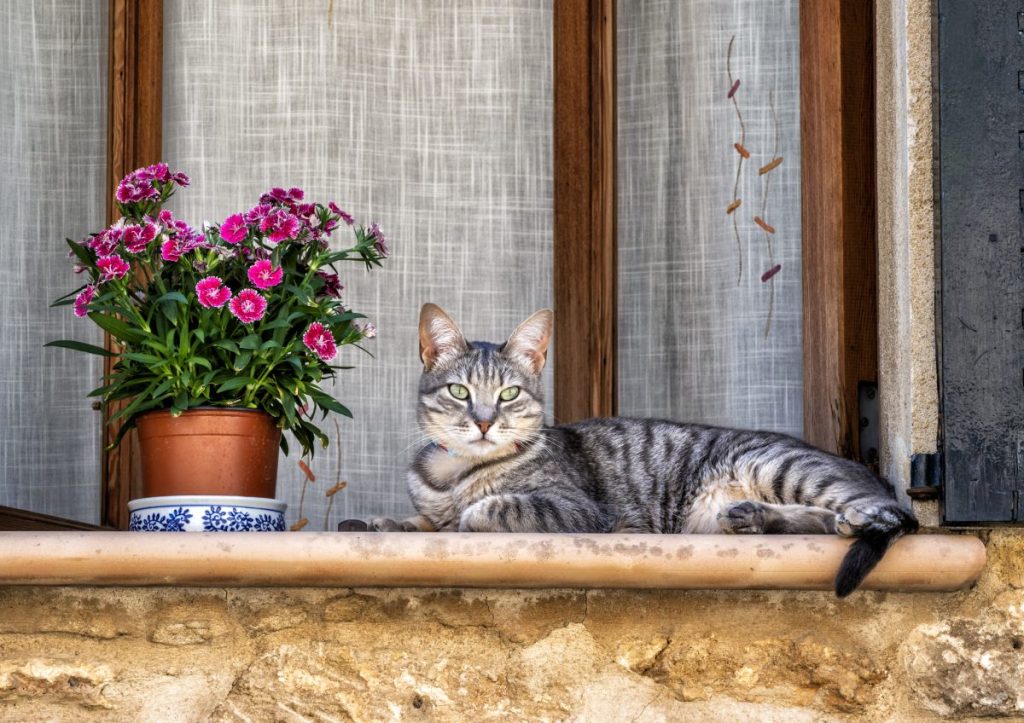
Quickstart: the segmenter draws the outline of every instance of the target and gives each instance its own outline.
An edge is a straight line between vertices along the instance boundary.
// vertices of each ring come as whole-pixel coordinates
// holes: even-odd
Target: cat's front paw
[[[764,534],[764,507],[752,501],[742,501],[728,507],[717,515],[718,524],[722,532],[736,534]]]
[[[374,517],[366,521],[358,519],[350,519],[339,522],[338,527],[338,531],[343,532],[383,532],[406,531],[413,531],[416,529],[407,521],[400,522],[391,518],[379,517]]]

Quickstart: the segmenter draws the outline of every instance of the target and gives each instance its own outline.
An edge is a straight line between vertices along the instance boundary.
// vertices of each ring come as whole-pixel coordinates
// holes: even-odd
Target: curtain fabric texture
[[[0,133],[5,140],[0,146],[0,249],[5,257],[0,269],[0,422],[0,504],[94,523],[98,522],[100,502],[100,417],[85,394],[99,384],[103,366],[99,357],[42,346],[52,339],[74,339],[100,345],[103,337],[93,323],[75,317],[69,307],[49,308],[50,303],[82,283],[73,273],[64,237],[76,239],[103,228],[106,190],[107,18],[106,3],[41,1],[0,5]]]
[[[302,512],[310,530],[325,529],[328,501],[322,494],[340,478],[349,486],[336,495],[327,528],[344,518],[411,513],[404,480],[406,463],[424,442],[414,422],[419,366],[417,325],[420,306],[429,300],[449,311],[470,339],[503,340],[525,316],[552,302],[551,5],[541,0],[461,0],[455,3],[340,0],[326,2],[230,1],[211,3],[165,1],[164,156],[171,166],[191,174],[192,186],[177,195],[174,212],[194,222],[223,220],[229,213],[251,206],[270,186],[302,186],[310,200],[334,200],[364,224],[376,219],[390,238],[393,254],[382,269],[367,273],[355,263],[345,270],[343,299],[378,325],[378,337],[368,344],[374,359],[347,346],[337,361],[357,368],[341,372],[334,393],[356,416],[325,422],[333,443],[310,463],[317,480],[306,492]],[[289,523],[297,518],[303,477],[295,451],[281,463],[277,496],[289,503]]]
[[[618,394],[621,413],[802,434],[801,270],[800,265],[799,31],[797,0],[705,0],[701,1],[651,0],[641,3],[620,0],[618,7],[618,250],[619,282]]]

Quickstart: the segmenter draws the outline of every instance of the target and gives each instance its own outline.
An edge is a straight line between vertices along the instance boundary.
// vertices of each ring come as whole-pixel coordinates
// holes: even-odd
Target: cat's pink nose
[[[481,431],[482,435],[486,435],[489,429],[492,425],[492,422],[486,421],[477,421],[476,424]]]

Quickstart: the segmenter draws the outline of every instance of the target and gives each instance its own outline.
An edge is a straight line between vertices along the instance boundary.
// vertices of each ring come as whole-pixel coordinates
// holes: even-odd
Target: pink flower
[[[161,244],[161,255],[164,261],[171,262],[177,262],[180,258],[182,251],[179,246],[176,239],[170,239]]]
[[[238,292],[230,301],[229,308],[232,314],[242,322],[248,324],[261,320],[265,314],[267,306],[267,300],[254,289],[247,288]]]
[[[231,290],[226,286],[224,286],[221,278],[214,276],[210,276],[201,280],[197,283],[195,288],[198,298],[199,304],[207,308],[218,308],[223,306],[231,297]]]
[[[134,174],[130,174],[121,181],[116,190],[115,197],[121,204],[139,202],[145,200],[159,197],[159,192],[155,189],[149,180],[136,177]]]
[[[320,292],[321,295],[327,296],[335,298],[339,298],[344,288],[337,274],[332,273],[325,271],[317,271],[316,276],[322,279],[324,284]]]
[[[339,216],[346,224],[351,225],[354,223],[354,218],[349,214],[338,206],[335,202],[332,201],[328,203],[329,209],[335,214]]]
[[[248,224],[260,224],[274,209],[269,203],[261,203],[248,211],[243,216],[243,220]]]
[[[367,321],[361,325],[357,325],[363,338],[368,339],[376,338],[377,330],[375,325],[373,322]]]
[[[261,289],[266,289],[277,285],[281,283],[283,276],[283,269],[279,267],[274,269],[270,260],[262,260],[255,263],[248,271],[248,278],[255,286]]]
[[[390,249],[387,244],[387,239],[377,223],[372,223],[367,232],[374,240],[374,246],[380,258],[388,258],[390,255]]]
[[[83,317],[87,316],[88,310],[88,305],[94,297],[97,290],[95,285],[88,285],[76,297],[74,303],[74,314],[78,317]]]
[[[177,220],[171,222],[169,229],[171,237],[161,245],[161,255],[164,260],[170,262],[177,262],[181,256],[204,244],[204,237],[202,233],[196,232],[183,221]]]
[[[304,198],[304,193],[302,189],[294,187],[286,190],[277,186],[261,196],[260,201],[262,203],[296,204]]]
[[[228,217],[220,227],[220,235],[223,240],[232,244],[236,244],[244,240],[248,233],[248,229],[243,219],[242,214],[236,213]]]
[[[137,254],[145,250],[149,243],[153,241],[159,233],[160,229],[155,223],[148,223],[144,226],[129,225],[125,227],[122,239],[126,248],[129,252]]]
[[[138,170],[133,173],[138,179],[145,180],[167,181],[170,177],[169,169],[166,163],[160,162]]]
[[[187,187],[190,183],[190,179],[185,173],[181,172],[177,172],[171,175],[171,180],[181,187]]]
[[[130,264],[118,255],[115,254],[99,257],[96,262],[96,266],[103,272],[102,282],[108,281],[114,279],[119,279],[124,277],[130,269]]]
[[[336,356],[337,350],[336,343],[329,329],[319,322],[313,322],[307,329],[303,337],[303,343],[321,359],[326,362],[330,361]]]
[[[118,226],[113,226],[100,232],[94,236],[88,244],[96,253],[99,256],[106,256],[114,253],[121,239],[124,230]]]
[[[293,239],[298,236],[301,226],[298,218],[292,214],[283,210],[275,210],[263,219],[260,225],[260,230],[268,233],[267,239],[275,244],[286,239]]]

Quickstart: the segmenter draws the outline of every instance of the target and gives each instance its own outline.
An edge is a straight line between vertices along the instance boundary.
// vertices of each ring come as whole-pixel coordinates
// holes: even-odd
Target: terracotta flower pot
[[[268,498],[275,498],[279,450],[281,431],[268,414],[258,410],[210,407],[188,410],[173,418],[169,411],[149,412],[139,417],[138,427],[141,450],[144,497],[154,497],[177,495],[229,495]]]

